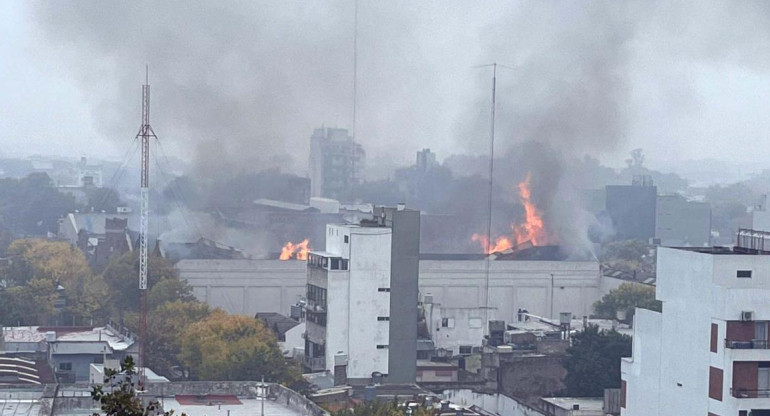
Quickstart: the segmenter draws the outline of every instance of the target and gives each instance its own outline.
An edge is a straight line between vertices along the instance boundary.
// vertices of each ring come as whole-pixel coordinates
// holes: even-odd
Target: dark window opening
[[[472,346],[460,346],[459,349],[459,353],[462,354],[471,354],[472,352]]]
[[[390,288],[378,288],[378,292],[390,292]]]
[[[344,243],[349,243],[349,237],[350,236],[346,235],[344,237]]]
[[[441,326],[445,328],[449,326],[449,322],[448,318],[442,318],[441,325]]]
[[[737,278],[751,278],[752,276],[752,271],[750,270],[738,270],[736,274]]]
[[[377,349],[388,349],[388,345],[377,345]]]
[[[378,319],[378,321],[389,321],[389,317],[387,316],[380,316],[376,319]]]

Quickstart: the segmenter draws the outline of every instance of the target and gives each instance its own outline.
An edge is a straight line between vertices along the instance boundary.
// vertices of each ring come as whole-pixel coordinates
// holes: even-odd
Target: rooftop
[[[298,211],[312,211],[316,212],[319,210],[308,205],[294,203],[261,198],[253,201],[254,205],[277,209],[281,210]]]
[[[38,416],[41,412],[41,403],[35,399],[0,399],[0,416]]]
[[[132,340],[115,332],[111,327],[50,327],[28,326],[26,327],[7,327],[3,328],[3,338],[6,343],[19,343],[40,342],[45,341],[46,333],[52,332],[56,334],[55,342],[60,346],[57,348],[67,348],[61,346],[68,343],[85,342],[106,342],[114,350],[125,350],[133,344]]]
[[[562,409],[572,410],[573,405],[579,405],[580,410],[603,411],[604,402],[603,398],[582,398],[560,397],[552,397],[550,398],[543,398],[540,400],[554,405]]]
[[[246,398],[235,398],[241,404],[219,404],[215,405],[201,404],[191,404],[183,399],[184,404],[180,403],[176,398],[164,398],[162,402],[165,411],[173,410],[175,414],[199,415],[204,414],[208,416],[249,416],[261,414],[262,399]],[[301,416],[304,414],[286,407],[274,401],[268,399],[264,401],[264,414],[274,416]]]

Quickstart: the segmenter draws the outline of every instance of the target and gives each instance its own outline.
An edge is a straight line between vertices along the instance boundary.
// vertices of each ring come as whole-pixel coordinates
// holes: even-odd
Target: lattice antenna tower
[[[139,275],[140,303],[141,313],[138,368],[139,366],[140,385],[144,387],[146,362],[145,351],[147,332],[147,298],[148,264],[148,240],[149,192],[149,156],[150,138],[158,139],[150,125],[150,91],[148,66],[146,66],[146,82],[142,87],[142,123],[136,136],[141,142],[141,178],[140,191],[141,195],[140,216],[140,251],[139,258],[140,262]]]

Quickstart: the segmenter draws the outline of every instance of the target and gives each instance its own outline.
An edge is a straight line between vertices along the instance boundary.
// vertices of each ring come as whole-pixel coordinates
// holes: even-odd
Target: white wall
[[[377,288],[390,287],[391,228],[363,228],[350,228],[350,301],[348,314],[350,320],[349,337],[349,359],[347,373],[349,378],[370,378],[373,371],[377,371],[388,374],[388,348],[377,349],[377,345],[389,345],[389,321],[378,321],[379,316],[390,316],[390,300],[388,292],[379,292]]]
[[[446,390],[442,393],[443,399],[448,400],[458,405],[468,407],[475,405],[483,409],[488,412],[502,416],[542,416],[546,414],[534,408],[518,402],[514,399],[502,394],[488,394],[478,393],[465,389],[463,390]]]
[[[483,309],[473,308],[446,308],[439,304],[424,304],[426,319],[429,323],[429,329],[436,348],[443,348],[452,351],[453,355],[459,354],[459,346],[469,346],[476,347],[481,346],[485,329],[484,319],[485,315]],[[488,313],[489,320],[495,320],[495,311],[491,309]],[[441,321],[445,318],[449,320],[450,327],[443,327]]]
[[[659,415],[659,388],[662,359],[661,352],[661,326],[662,314],[657,312],[644,309],[637,309],[634,318],[633,350],[631,359],[624,359],[621,363],[621,378],[627,382],[626,403],[626,409],[622,409],[622,416],[652,416]]]
[[[292,304],[304,295],[307,275],[305,262],[299,261],[259,260],[182,260],[177,265],[181,277],[191,285],[197,298],[231,313],[252,315],[257,312],[276,312],[288,315]],[[539,316],[549,316],[551,309],[551,274],[553,274],[553,319],[558,318],[559,312],[572,312],[576,317],[592,313],[592,304],[608,291],[602,287],[598,262],[517,261],[497,261],[490,264],[489,306],[497,309],[497,318],[512,322],[519,307]],[[454,261],[420,260],[419,284],[421,294],[432,293],[436,302],[447,306],[477,308],[484,305],[485,284],[484,261]],[[341,245],[327,248],[346,252]]]
[[[582,316],[592,313],[592,304],[601,297],[599,265],[595,262],[549,261],[494,261],[490,263],[489,284],[489,306],[497,309],[497,318],[510,322],[515,319],[518,308],[524,308],[539,316],[550,316],[557,320],[560,312],[572,312],[574,316]],[[480,307],[484,305],[486,279],[484,266],[484,261],[456,261],[420,260],[420,294],[432,293],[435,302],[450,307]]]
[[[756,320],[770,320],[770,304],[766,303],[770,295],[770,256],[730,254],[711,254],[679,249],[658,248],[658,256],[656,297],[663,302],[663,314],[638,309],[635,321],[633,360],[622,362],[623,379],[627,381],[627,407],[622,415],[707,414],[735,414],[742,410],[770,405],[770,399],[753,399],[749,402],[733,398],[730,393],[732,382],[732,365],[735,360],[752,361],[769,361],[770,353],[766,350],[733,350],[724,348],[726,321],[738,321],[742,310],[754,311]],[[709,366],[723,369],[722,402],[708,398]],[[718,324],[718,353],[711,353],[710,348],[711,323]],[[736,270],[752,270],[752,277],[745,279],[736,277]]]

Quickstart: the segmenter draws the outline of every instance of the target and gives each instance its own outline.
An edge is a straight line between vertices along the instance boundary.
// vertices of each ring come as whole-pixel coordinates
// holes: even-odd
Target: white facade
[[[479,308],[458,308],[444,307],[439,304],[427,302],[423,296],[423,306],[429,331],[436,348],[452,351],[452,355],[469,354],[474,347],[481,347],[485,332],[485,319],[492,320],[496,319],[494,310],[488,310],[486,314],[484,310]],[[464,346],[464,351],[459,350]]]
[[[311,361],[318,358],[317,354],[323,353],[325,370],[335,372],[335,365],[344,364],[339,357],[346,357],[347,377],[351,379],[369,379],[373,372],[388,373],[388,356],[390,300],[391,229],[383,227],[363,227],[351,225],[327,225],[326,251],[313,251],[309,255],[307,278],[308,290],[307,319],[307,339],[310,344],[306,349],[306,357]]]
[[[621,370],[625,394],[625,405],[622,416],[644,416],[689,414],[738,415],[740,411],[753,412],[754,416],[770,414],[770,352],[768,347],[767,323],[770,318],[770,259],[767,255],[741,254],[723,249],[717,251],[658,248],[656,297],[663,303],[663,313],[641,310],[635,315],[633,356],[622,361]],[[752,311],[751,321],[742,322],[743,311]]]
[[[593,311],[593,303],[601,298],[601,279],[598,262],[590,261],[504,261],[490,261],[489,276],[489,300],[486,306],[496,309],[496,319],[511,322],[515,320],[519,308],[526,309],[534,315],[558,319],[560,312],[570,312],[575,316],[590,315]],[[421,260],[419,278],[420,291],[423,296],[427,294],[433,295],[433,301],[447,308],[480,308],[485,306],[486,284],[485,260]]]
[[[621,283],[621,280],[600,276],[599,263],[592,261],[493,261],[490,265],[490,288],[489,307],[496,310],[496,318],[510,322],[515,320],[517,308],[523,308],[536,315],[558,319],[560,312],[572,312],[575,317],[592,314],[592,304]],[[307,273],[305,261],[253,260],[181,260],[176,266],[182,278],[190,284],[196,297],[212,306],[221,308],[229,313],[253,315],[257,312],[277,312],[288,316],[292,305],[305,295]],[[484,305],[485,285],[485,260],[420,260],[419,287],[421,297],[432,293],[435,302],[449,308],[479,308]]]

